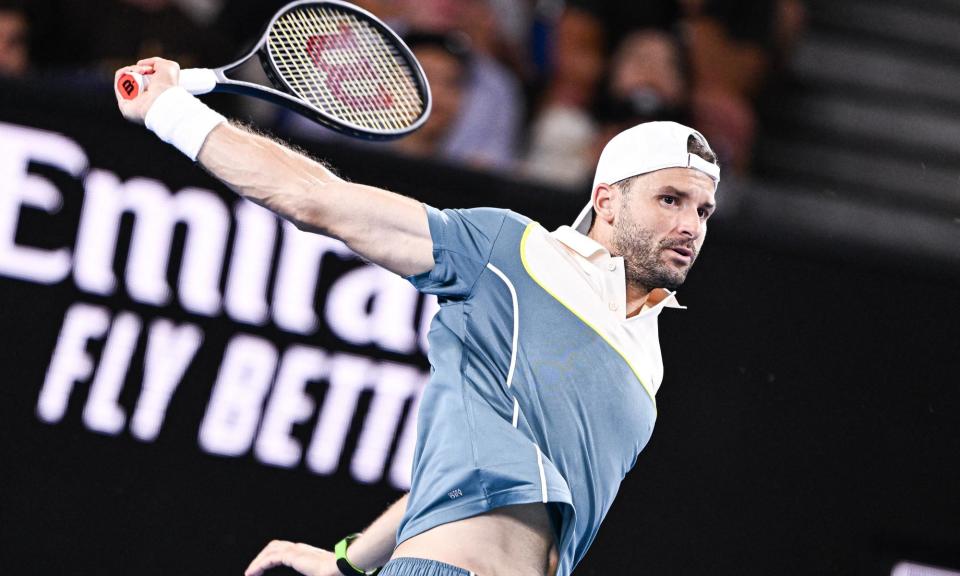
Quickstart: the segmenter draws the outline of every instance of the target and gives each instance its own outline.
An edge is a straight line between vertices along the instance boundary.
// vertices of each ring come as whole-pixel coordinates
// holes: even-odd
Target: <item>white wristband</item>
[[[173,87],[161,94],[152,104],[145,117],[145,125],[165,142],[173,145],[192,160],[195,161],[209,133],[221,123],[226,121],[225,117],[213,110],[181,87]]]

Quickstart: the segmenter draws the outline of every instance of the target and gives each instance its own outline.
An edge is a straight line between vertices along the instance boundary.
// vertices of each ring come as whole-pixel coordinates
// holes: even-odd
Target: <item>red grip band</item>
[[[132,74],[124,73],[118,78],[117,85],[117,89],[119,93],[124,99],[129,100],[135,99],[140,94],[140,84]]]

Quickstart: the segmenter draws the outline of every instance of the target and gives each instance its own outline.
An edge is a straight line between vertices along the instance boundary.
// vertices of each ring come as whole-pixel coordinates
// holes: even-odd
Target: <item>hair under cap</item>
[[[699,140],[709,149],[709,145],[703,135],[693,129],[675,122],[660,121],[640,124],[619,133],[606,144],[600,156],[593,183],[590,200],[573,223],[573,228],[586,235],[593,220],[592,198],[599,184],[611,185],[631,177],[667,168],[692,168],[702,172],[719,184],[720,176],[719,166],[689,152],[687,142],[691,135]]]

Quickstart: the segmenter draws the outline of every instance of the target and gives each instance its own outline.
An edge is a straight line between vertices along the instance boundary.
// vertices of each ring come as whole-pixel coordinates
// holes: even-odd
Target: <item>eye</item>
[[[678,204],[679,200],[676,196],[669,195],[661,196],[661,202],[668,205],[672,206]]]
[[[705,220],[710,217],[710,212],[706,209],[702,208],[698,208],[698,215],[699,215],[701,219]]]

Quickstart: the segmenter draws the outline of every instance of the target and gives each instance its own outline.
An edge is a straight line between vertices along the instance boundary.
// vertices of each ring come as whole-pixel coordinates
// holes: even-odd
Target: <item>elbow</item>
[[[332,235],[327,212],[314,203],[309,202],[297,201],[294,205],[285,210],[286,219],[300,231],[323,234],[328,236]]]
[[[319,234],[343,241],[343,229],[344,225],[326,198],[322,199],[323,194],[314,189],[311,195],[298,195],[290,199],[287,207],[280,212],[294,227],[301,231],[310,233]]]
[[[294,226],[298,230],[317,233],[323,233],[327,228],[324,218],[324,210],[305,200],[301,194],[293,193],[288,189],[281,193],[276,193],[268,195],[242,194],[246,199],[268,210]]]
[[[325,183],[307,175],[298,175],[298,177],[287,181],[284,186],[267,200],[267,208],[276,213],[295,226],[299,230],[310,232],[324,232],[329,228],[331,217],[327,187]]]
[[[295,153],[282,149],[273,151],[280,156],[274,159],[286,167],[288,176],[282,186],[276,186],[275,205],[269,208],[291,222],[297,229],[310,232],[328,233],[333,222],[333,207],[334,197],[339,179],[320,165]]]

